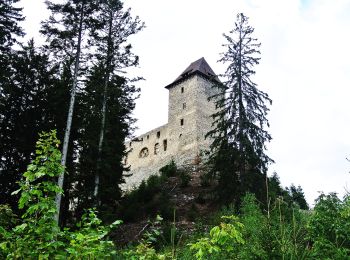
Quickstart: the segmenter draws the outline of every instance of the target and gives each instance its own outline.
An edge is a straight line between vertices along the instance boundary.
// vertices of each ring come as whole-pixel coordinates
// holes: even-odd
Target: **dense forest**
[[[132,138],[136,120],[132,115],[139,92],[135,83],[143,77],[129,77],[124,70],[138,65],[139,60],[130,43],[130,37],[145,29],[145,24],[118,0],[65,0],[60,2],[46,1],[49,18],[41,23],[40,31],[46,42],[38,47],[33,40],[22,42],[25,33],[19,24],[25,20],[18,0],[0,0],[0,259],[350,259],[350,194],[341,199],[334,193],[321,195],[316,200],[314,208],[310,210],[300,186],[282,187],[277,174],[267,176],[268,166],[274,162],[266,153],[266,145],[272,138],[268,131],[269,124],[267,116],[272,102],[267,93],[261,91],[253,80],[254,68],[260,62],[260,43],[254,36],[254,29],[242,12],[233,18],[233,30],[224,35],[224,51],[218,59],[226,68],[213,88],[219,89],[218,94],[209,99],[216,103],[217,113],[213,114],[213,128],[206,136],[214,141],[196,168],[177,165],[172,161],[130,193],[123,193],[119,185],[123,183],[128,169],[121,161],[128,151],[124,144],[126,139]]]

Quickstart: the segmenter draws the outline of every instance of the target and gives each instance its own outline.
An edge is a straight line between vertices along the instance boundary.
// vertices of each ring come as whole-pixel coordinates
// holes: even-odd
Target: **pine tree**
[[[89,50],[89,46],[90,41],[86,38],[87,32],[94,24],[94,16],[97,10],[96,1],[78,0],[69,1],[67,0],[63,3],[54,3],[46,0],[47,8],[51,11],[51,15],[48,20],[43,22],[41,31],[47,38],[48,45],[45,47],[54,54],[55,61],[62,63],[67,59],[73,60],[72,65],[72,72],[71,93],[68,112],[62,151],[62,165],[66,167],[66,164],[72,124],[76,93],[78,89],[79,76],[82,76],[83,55],[82,50]],[[61,194],[58,194],[56,200],[58,214],[57,217],[57,222],[59,219],[61,200]],[[59,187],[63,189],[64,173],[59,176],[58,183]]]
[[[266,103],[271,104],[271,100],[267,94],[258,89],[256,83],[253,82],[252,77],[255,73],[253,67],[259,63],[260,45],[255,38],[252,37],[254,30],[248,23],[248,18],[241,13],[237,17],[234,28],[229,35],[223,34],[227,42],[223,46],[227,48],[219,61],[227,65],[227,69],[223,76],[224,80],[222,83],[215,86],[220,90],[218,94],[211,98],[215,100],[218,112],[213,115],[214,119],[214,129],[206,135],[214,138],[211,148],[212,152],[209,161],[211,168],[211,173],[214,175],[218,174],[219,181],[223,186],[220,187],[223,197],[229,195],[236,201],[244,191],[253,189],[253,192],[261,188],[265,179],[262,175],[266,173],[268,164],[273,161],[265,153],[265,143],[271,140],[271,135],[263,128],[269,125],[266,117],[268,110]],[[234,188],[231,187],[237,185],[239,186]]]

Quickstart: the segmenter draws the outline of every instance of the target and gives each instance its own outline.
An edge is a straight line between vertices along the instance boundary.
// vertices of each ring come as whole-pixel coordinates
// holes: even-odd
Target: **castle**
[[[130,170],[127,174],[131,176],[125,178],[126,183],[123,185],[123,189],[128,190],[139,185],[142,181],[147,179],[150,175],[158,173],[159,169],[167,164],[173,159],[178,166],[192,164],[202,151],[209,148],[211,141],[204,137],[212,127],[213,120],[211,116],[215,111],[215,106],[214,101],[208,101],[209,97],[217,93],[218,89],[212,86],[220,81],[203,57],[188,66],[175,81],[165,87],[169,92],[168,119],[168,123],[139,136],[131,141],[126,142],[126,147],[130,151],[125,159],[124,164],[130,166]]]

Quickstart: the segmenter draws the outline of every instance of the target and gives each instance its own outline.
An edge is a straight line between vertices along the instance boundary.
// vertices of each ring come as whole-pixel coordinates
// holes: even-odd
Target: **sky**
[[[250,25],[255,28],[254,36],[261,42],[261,63],[255,67],[256,73],[254,80],[260,89],[268,93],[273,102],[268,117],[270,124],[269,131],[273,139],[268,145],[267,154],[276,162],[269,167],[269,173],[277,172],[283,186],[301,185],[308,201],[311,206],[321,191],[325,193],[336,192],[342,197],[350,188],[350,162],[345,159],[350,156],[350,0],[220,0],[216,1],[198,0],[150,0],[146,1],[134,0],[125,0],[124,7],[131,7],[133,16],[138,15],[146,25],[146,29],[130,38],[135,53],[141,58],[138,68],[129,71],[130,75],[144,76],[145,80],[136,84],[141,90],[141,96],[138,100],[134,115],[138,119],[136,135],[167,123],[168,93],[164,87],[171,82],[192,62],[203,56],[218,75],[224,73],[227,65],[218,63],[221,53],[226,50],[221,46],[226,42],[222,34],[233,30],[236,14],[242,12],[248,17]],[[24,7],[24,13],[27,19],[23,26],[27,33],[27,38],[33,37],[40,43],[38,32],[41,20],[48,16],[43,0],[23,0],[19,3]]]

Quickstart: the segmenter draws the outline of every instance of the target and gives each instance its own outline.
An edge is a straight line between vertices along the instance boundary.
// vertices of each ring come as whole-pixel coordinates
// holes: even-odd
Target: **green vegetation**
[[[182,230],[178,229],[174,211],[172,211],[173,219],[168,229],[159,215],[147,224],[148,228],[136,244],[131,244],[124,248],[117,248],[116,244],[108,238],[112,229],[121,224],[119,219],[107,227],[98,219],[94,210],[88,210],[73,230],[59,228],[53,217],[56,213],[55,200],[56,194],[63,191],[53,182],[63,169],[60,163],[61,154],[57,149],[59,142],[56,137],[56,132],[42,133],[36,147],[36,156],[23,175],[24,179],[20,183],[20,189],[13,193],[20,193],[19,206],[24,212],[20,219],[5,205],[0,206],[0,257],[7,259],[98,259],[102,258],[125,259],[288,259],[346,259],[350,257],[350,195],[341,200],[334,194],[320,195],[313,211],[301,210],[297,203],[285,201],[281,195],[271,201],[270,208],[266,209],[258,202],[253,194],[248,193],[242,198],[242,202],[238,210],[231,206],[225,207],[210,218],[199,220],[194,233],[182,236]],[[172,161],[168,166],[162,168],[160,176],[153,177],[129,198],[152,197],[169,176],[175,177],[179,172]]]
[[[136,81],[119,74],[120,70],[138,65],[138,57],[133,54],[128,38],[143,29],[144,25],[137,17],[133,18],[119,0],[69,0],[59,3],[47,2],[51,17],[42,23],[42,32],[47,38],[46,46],[36,47],[33,40],[15,47],[24,33],[18,23],[24,20],[21,8],[15,7],[18,0],[6,0],[0,6],[0,53],[0,202],[0,255],[0,259],[234,259],[350,259],[350,193],[340,200],[334,193],[320,195],[313,209],[309,210],[302,188],[294,185],[282,189],[277,173],[269,178],[266,173],[268,165],[272,161],[265,153],[265,143],[272,139],[265,129],[268,125],[266,103],[272,103],[267,94],[258,90],[250,78],[254,73],[253,66],[259,63],[259,45],[251,35],[254,30],[247,22],[248,18],[239,13],[232,35],[225,35],[227,51],[220,61],[229,63],[221,85],[215,86],[222,90],[215,98],[220,112],[214,116],[216,128],[207,135],[214,138],[208,161],[200,170],[179,169],[173,161],[124,197],[118,185],[123,182],[124,166],[121,160],[127,153],[124,143],[126,138],[132,136],[134,119],[132,115],[138,90],[132,83]],[[65,140],[63,161],[55,131],[38,133],[56,128],[59,139]],[[54,220],[59,212],[55,199],[62,195],[61,222]],[[119,235],[131,234],[124,243],[120,242]],[[70,103],[68,122],[62,117],[68,109]]]

